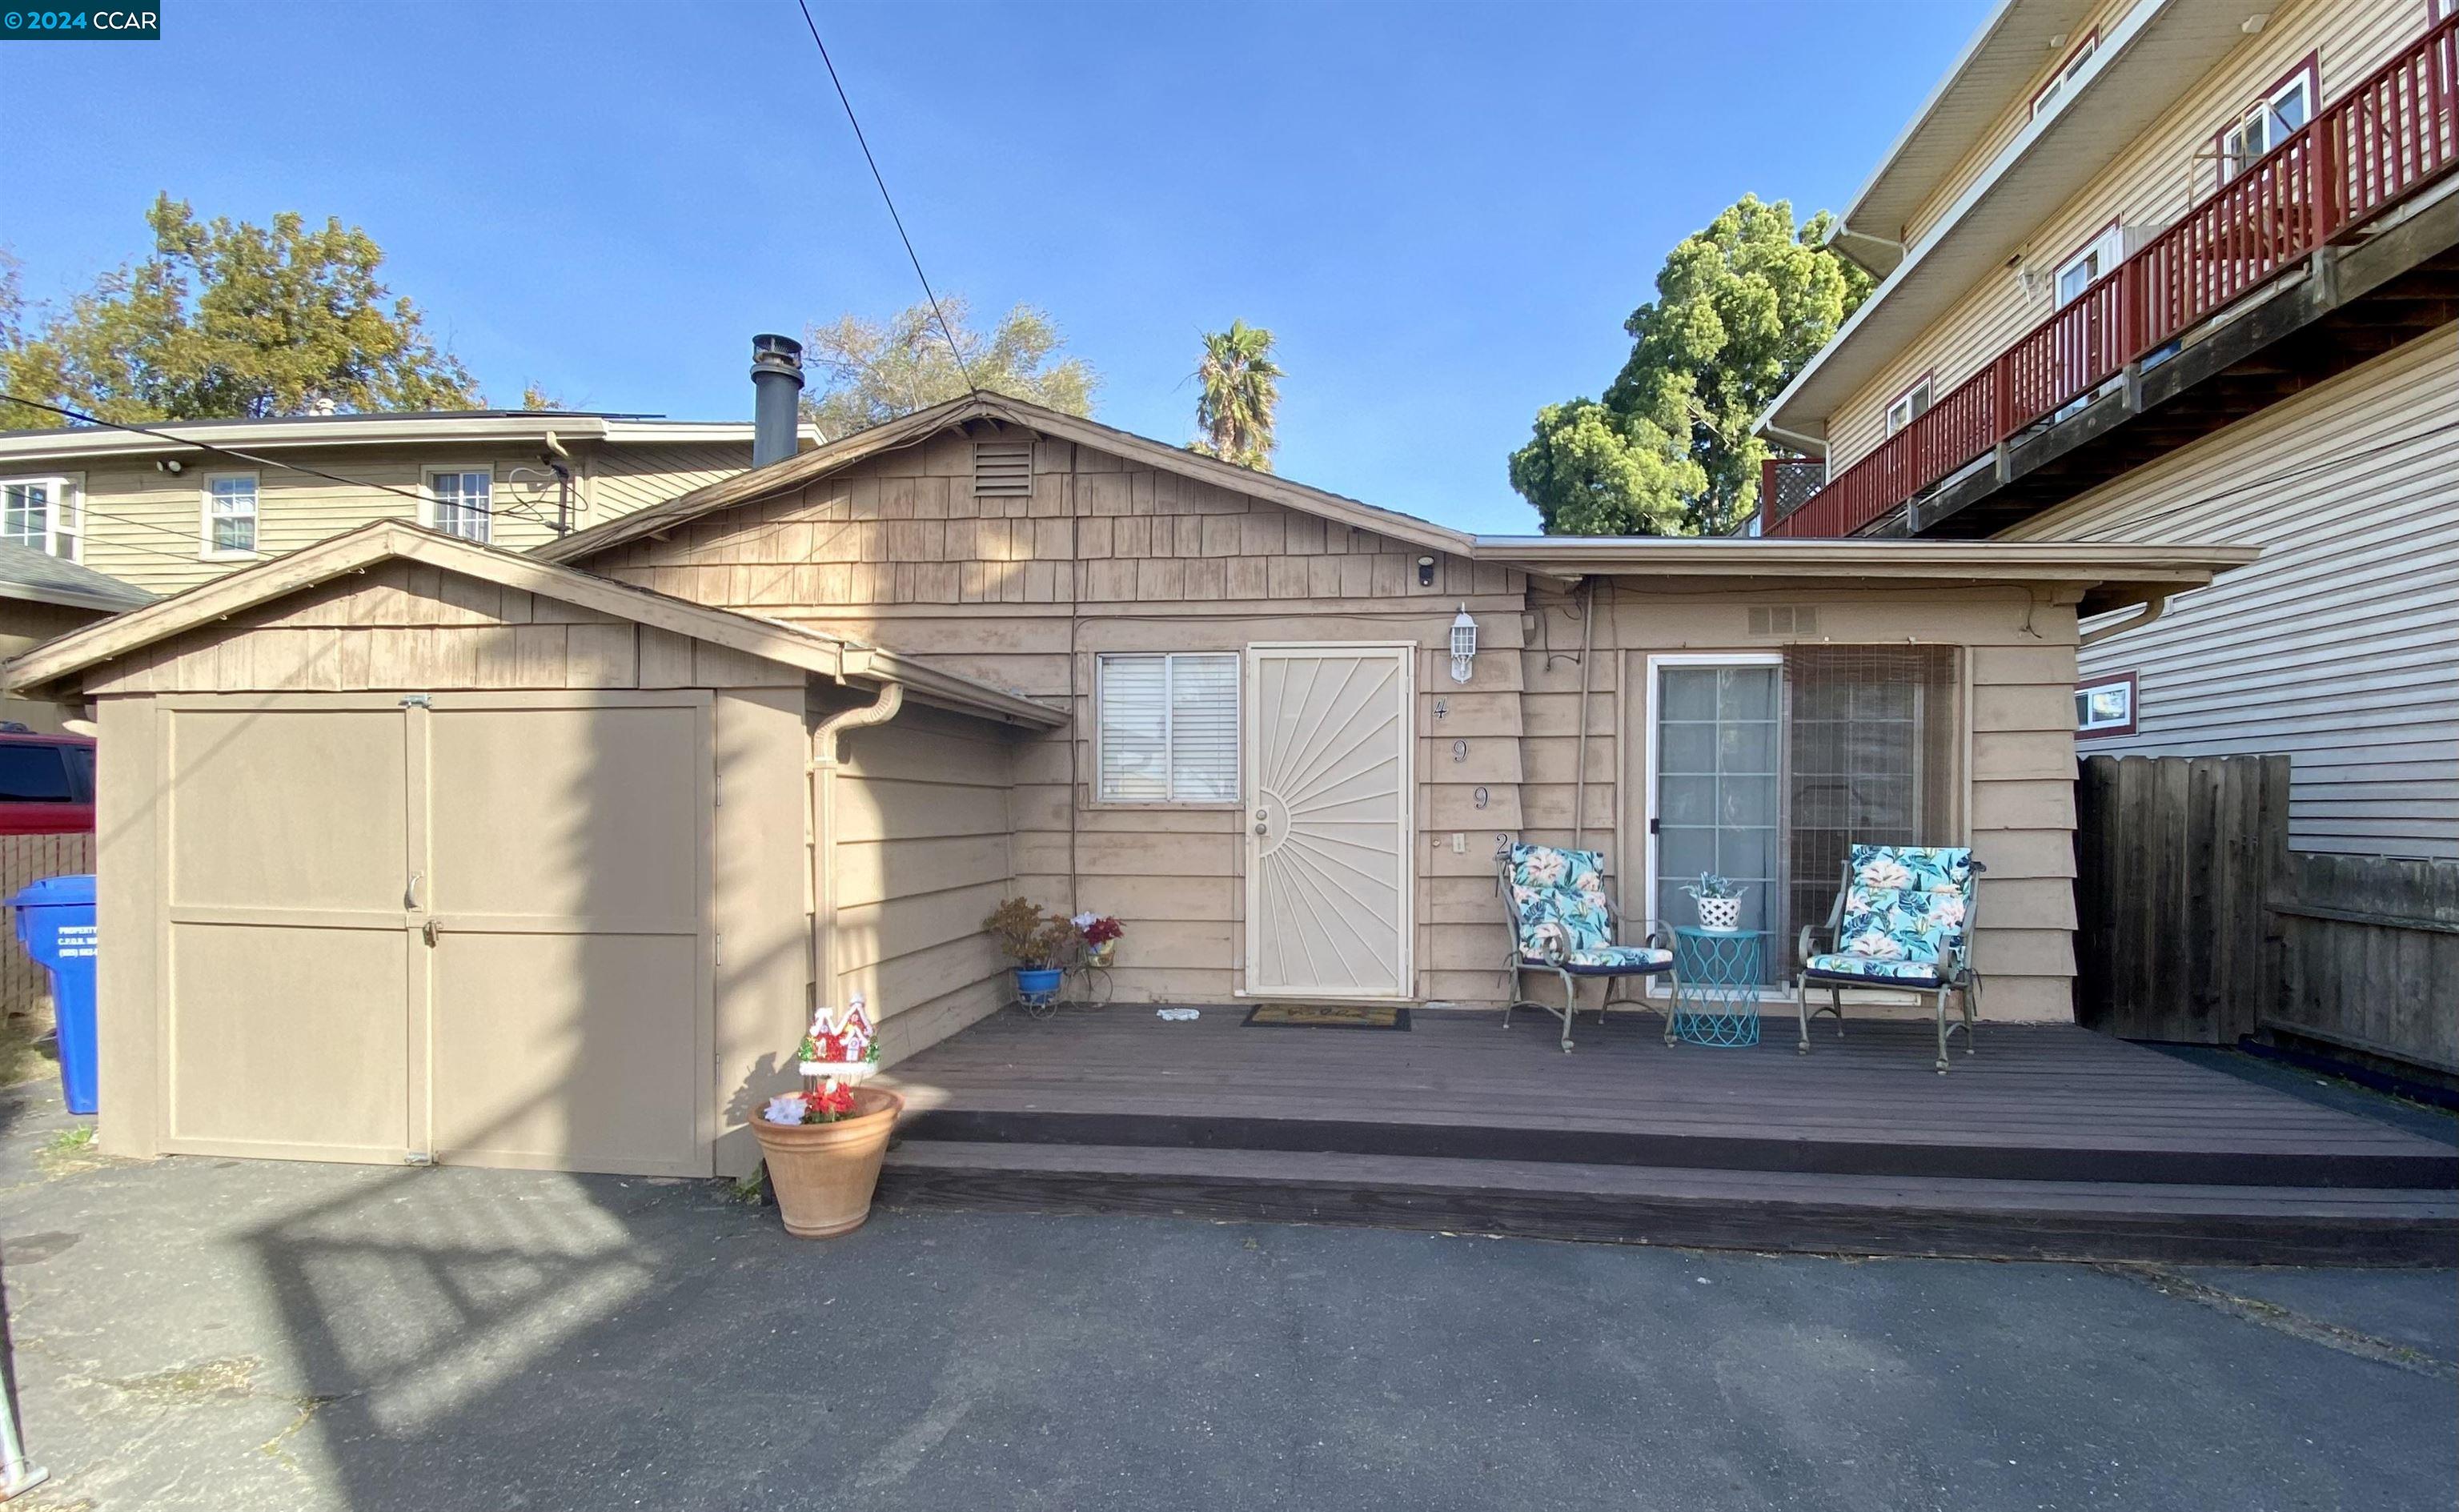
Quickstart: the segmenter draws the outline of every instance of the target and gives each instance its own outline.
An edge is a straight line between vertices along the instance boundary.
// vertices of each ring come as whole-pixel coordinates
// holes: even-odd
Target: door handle
[[[414,910],[419,907],[418,888],[423,878],[423,872],[414,872],[410,879],[406,890],[405,906]]]
[[[427,946],[433,949],[438,943],[440,930],[438,921],[430,917],[422,926],[422,933]]]

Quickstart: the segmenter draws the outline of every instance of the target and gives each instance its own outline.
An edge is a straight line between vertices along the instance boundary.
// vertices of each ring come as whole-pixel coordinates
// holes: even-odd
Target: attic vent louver
[[[974,491],[977,496],[1027,496],[1033,492],[1032,445],[1029,441],[984,441],[975,443],[974,461]]]
[[[1755,637],[1780,636],[1813,636],[1818,632],[1816,606],[1771,605],[1751,607],[1748,612],[1748,633]]]

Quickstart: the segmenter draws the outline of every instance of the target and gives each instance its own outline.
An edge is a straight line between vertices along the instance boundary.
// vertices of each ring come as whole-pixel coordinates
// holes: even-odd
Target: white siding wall
[[[2132,670],[2139,675],[2137,735],[2081,742],[2087,754],[2286,752],[2292,757],[2291,844],[2301,850],[2459,858],[2459,325],[2450,326],[2007,532],[2017,539],[2184,541],[2263,545],[2262,559],[2176,601],[2157,623],[2084,649],[2084,677]]]

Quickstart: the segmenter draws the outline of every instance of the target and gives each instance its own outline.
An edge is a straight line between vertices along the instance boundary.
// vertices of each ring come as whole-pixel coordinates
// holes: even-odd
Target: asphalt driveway
[[[1126,1219],[887,1213],[846,1241],[805,1245],[716,1184],[186,1159],[121,1166],[49,1146],[69,1124],[40,1085],[0,1096],[0,1243],[27,1437],[55,1480],[16,1505],[56,1508],[749,1508],[1654,1507],[2448,1509],[2459,1487],[2459,1279],[2448,1272],[2191,1271],[1716,1254],[1337,1229]]]

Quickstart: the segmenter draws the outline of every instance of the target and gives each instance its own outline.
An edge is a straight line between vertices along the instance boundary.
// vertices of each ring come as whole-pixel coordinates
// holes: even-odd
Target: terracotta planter
[[[851,1231],[867,1219],[889,1137],[905,1104],[894,1092],[859,1086],[851,1090],[855,1112],[832,1123],[810,1124],[777,1124],[754,1110],[749,1121],[760,1144],[788,1232],[799,1237],[819,1238]]]

